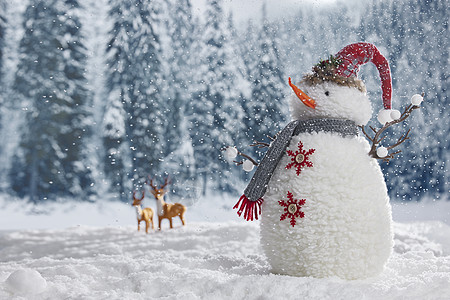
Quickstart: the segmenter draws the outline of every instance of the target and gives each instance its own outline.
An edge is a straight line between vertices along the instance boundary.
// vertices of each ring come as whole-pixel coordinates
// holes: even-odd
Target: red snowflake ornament
[[[311,149],[307,150],[303,149],[303,145],[301,141],[298,144],[298,150],[294,152],[291,150],[287,150],[287,154],[291,157],[291,162],[286,165],[286,169],[290,169],[295,166],[296,170],[296,176],[300,175],[302,168],[307,167],[312,167],[313,163],[308,159],[310,159],[310,155],[314,153],[316,149]]]
[[[287,195],[288,200],[281,200],[278,202],[280,206],[284,207],[284,213],[281,215],[280,220],[281,221],[285,220],[286,218],[290,218],[290,224],[291,224],[293,228],[296,224],[296,218],[304,218],[304,212],[301,211],[301,207],[305,204],[306,200],[302,199],[298,200],[293,198],[293,194],[289,191],[288,190]]]

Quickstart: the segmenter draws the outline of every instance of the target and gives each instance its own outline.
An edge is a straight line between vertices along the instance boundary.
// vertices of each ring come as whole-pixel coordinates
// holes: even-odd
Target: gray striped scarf
[[[337,119],[313,119],[309,120],[301,121],[298,120],[290,122],[277,136],[270,146],[262,160],[259,164],[251,180],[245,190],[238,203],[232,208],[239,208],[238,213],[239,217],[244,211],[244,218],[248,220],[258,219],[258,216],[261,212],[262,198],[266,191],[269,182],[275,169],[286,150],[292,137],[301,133],[326,132],[335,132],[345,137],[358,135],[358,130],[357,126],[353,121]]]

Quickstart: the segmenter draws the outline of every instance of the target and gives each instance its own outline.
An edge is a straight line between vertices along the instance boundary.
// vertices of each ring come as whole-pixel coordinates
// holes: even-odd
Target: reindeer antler
[[[155,190],[157,188],[153,183],[153,178],[150,177],[150,175],[148,175],[148,178],[146,182],[150,187]]]
[[[146,182],[153,190],[159,189],[158,188],[157,186],[153,184],[153,178],[150,177],[150,175],[148,175],[148,178]],[[164,181],[164,183],[160,188],[160,189],[164,189],[167,185],[171,183],[170,178],[169,180],[169,176],[167,176]]]
[[[375,133],[374,137],[372,137],[365,131],[365,125],[359,126],[362,130],[363,134],[370,140],[372,144],[369,153],[370,156],[377,159],[381,159],[386,162],[389,162],[390,159],[394,158],[395,155],[401,153],[401,150],[396,151],[388,155],[382,157],[378,155],[377,150],[377,146],[382,140],[386,138],[386,136],[381,136],[384,131],[388,128],[394,125],[402,122],[406,120],[411,114],[413,110],[420,108],[420,105],[409,104],[405,109],[399,118],[395,120],[386,123],[382,128],[378,130],[369,125],[369,128]],[[386,150],[390,150],[398,146],[404,142],[409,139],[409,135],[411,130],[410,128],[406,133],[399,137],[396,143],[386,148]],[[422,98],[424,95],[422,92]]]
[[[170,178],[169,180],[169,176],[167,176],[164,181],[164,183],[161,187],[161,189],[164,189],[167,185],[171,183]]]

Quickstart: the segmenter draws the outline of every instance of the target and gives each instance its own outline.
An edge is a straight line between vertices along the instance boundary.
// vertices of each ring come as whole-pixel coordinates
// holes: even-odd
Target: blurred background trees
[[[33,202],[69,198],[95,201],[101,193],[103,200],[128,200],[132,190],[141,188],[147,177],[172,176],[173,198],[186,198],[192,190],[199,194],[239,193],[250,174],[222,160],[221,149],[229,144],[243,147],[277,133],[289,121],[287,77],[298,80],[320,60],[336,52],[349,43],[365,41],[374,43],[389,60],[394,83],[393,106],[400,110],[405,107],[413,94],[424,92],[426,103],[404,125],[412,128],[411,140],[403,144],[401,156],[387,164],[382,164],[392,200],[419,200],[425,197],[436,199],[446,198],[449,192],[448,62],[449,58],[448,28],[449,10],[445,0],[359,1],[338,1],[323,6],[306,5],[291,8],[294,13],[285,18],[269,19],[264,5],[261,9],[261,18],[238,25],[220,0],[208,1],[201,15],[194,11],[190,0],[132,0],[64,0],[26,1],[15,8],[7,0],[0,0],[0,180],[1,192],[27,198]],[[376,113],[381,108],[379,76],[375,68],[368,65],[361,70],[360,76],[366,83]],[[406,128],[392,128],[395,137]]]

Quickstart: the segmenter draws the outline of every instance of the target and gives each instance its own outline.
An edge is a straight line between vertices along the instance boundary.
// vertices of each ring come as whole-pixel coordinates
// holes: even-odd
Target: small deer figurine
[[[153,217],[154,213],[152,209],[148,207],[143,209],[142,210],[141,203],[145,196],[145,191],[143,191],[142,196],[139,200],[136,196],[136,191],[134,191],[133,194],[133,202],[132,207],[133,205],[136,209],[137,218],[138,226],[138,231],[140,231],[140,221],[144,221],[146,225],[146,230],[145,228],[146,233],[148,233],[149,225],[151,224],[153,230],[154,228]]]
[[[148,183],[151,188],[152,188],[151,192],[154,196],[157,202],[158,227],[159,230],[161,230],[161,221],[164,219],[168,219],[170,223],[170,228],[173,228],[172,223],[172,218],[178,216],[180,217],[183,227],[185,224],[184,214],[186,210],[185,206],[179,203],[172,203],[174,204],[166,203],[163,198],[166,192],[164,189],[169,182],[167,176],[163,185],[158,188],[158,187],[153,184],[153,179],[149,178]]]

